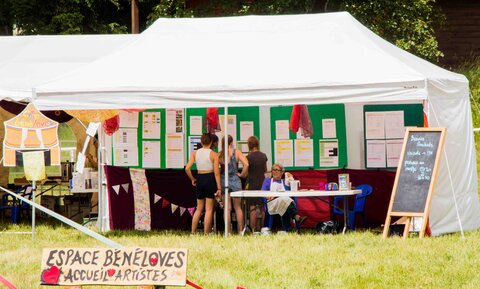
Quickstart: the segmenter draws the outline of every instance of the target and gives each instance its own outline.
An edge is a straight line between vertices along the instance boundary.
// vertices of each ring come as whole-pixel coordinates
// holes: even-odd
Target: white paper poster
[[[202,116],[190,116],[190,134],[193,135],[201,135],[202,133]]]
[[[289,120],[277,120],[275,123],[276,135],[276,139],[279,140],[288,140],[289,138]]]
[[[387,167],[397,167],[399,163],[401,151],[403,146],[403,139],[395,139],[393,140],[386,140],[386,143]]]
[[[160,141],[143,141],[142,153],[143,157],[142,160],[143,160],[142,165],[143,168],[160,168],[161,149],[161,145]]]
[[[385,139],[385,113],[383,112],[366,112],[365,115],[366,121],[365,119],[366,127],[366,139]]]
[[[202,147],[201,142],[201,136],[189,136],[188,141],[189,146],[188,150],[189,156],[188,154],[189,159],[193,151],[197,149]]]
[[[172,133],[183,133],[184,131],[183,110],[184,109],[166,109],[166,132],[167,134]]]
[[[142,126],[143,136],[144,139],[159,139],[161,138],[160,134],[161,126],[161,112],[143,112]]]
[[[313,167],[313,140],[309,139],[298,139],[296,140],[295,141],[295,166],[300,167],[304,166],[309,167]]]
[[[248,143],[248,141],[237,141],[237,149],[241,151],[245,156],[247,156],[249,152]]]
[[[338,139],[332,139],[330,140],[319,140],[319,157],[320,167],[338,167],[339,163]]]
[[[291,140],[275,140],[274,143],[274,153],[275,163],[279,163],[286,167],[290,167],[293,166],[293,141]]]
[[[323,138],[336,138],[336,119],[322,119],[322,128]]]
[[[388,139],[397,138],[403,138],[405,134],[404,119],[404,112],[402,111],[388,111],[390,112],[385,112],[385,130],[386,138]]]
[[[252,121],[241,121],[240,124],[240,140],[249,140],[247,139],[251,136],[254,136],[254,122]]]
[[[228,129],[227,133],[232,136],[234,145],[236,145],[237,136],[237,132],[236,125],[237,124],[236,119],[236,115],[228,115],[227,125],[227,129]],[[216,133],[220,141],[222,140],[224,133],[224,115],[219,115],[219,119],[221,128],[221,131]],[[221,147],[221,144],[218,145]]]
[[[138,147],[136,146],[132,146],[128,147],[120,147],[114,148],[114,164],[118,166],[138,166]]]
[[[119,126],[122,127],[138,128],[138,112],[129,112],[121,110],[120,109],[119,116]]]
[[[114,134],[114,141],[113,146],[116,147],[128,147],[137,146],[137,129],[131,128],[121,128],[119,129]]]
[[[184,168],[184,157],[183,134],[167,134],[166,139],[166,168]]]
[[[369,168],[385,168],[386,166],[386,153],[385,149],[386,141],[384,140],[367,140],[367,146],[366,150],[367,154],[367,160],[366,167]]]

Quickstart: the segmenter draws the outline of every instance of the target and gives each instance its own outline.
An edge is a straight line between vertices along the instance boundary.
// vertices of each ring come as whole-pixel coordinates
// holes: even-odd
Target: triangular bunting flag
[[[179,206],[172,203],[171,205],[172,215],[177,209],[178,207]]]
[[[124,184],[120,185],[122,186],[126,193],[128,193],[129,185],[129,183]]]
[[[184,212],[185,214],[186,208],[182,207],[180,207],[180,208],[180,216],[183,216]]]
[[[194,207],[190,208],[188,208],[188,210],[191,216],[193,216],[194,212],[196,208]]]
[[[156,204],[160,199],[161,201],[162,197],[156,194],[154,194],[154,204]]]
[[[162,202],[162,208],[166,208],[164,207],[168,206],[169,202],[167,200],[163,199],[162,200],[163,204]]]
[[[112,186],[113,190],[115,191],[118,196],[119,194],[120,185],[114,185],[116,186]]]

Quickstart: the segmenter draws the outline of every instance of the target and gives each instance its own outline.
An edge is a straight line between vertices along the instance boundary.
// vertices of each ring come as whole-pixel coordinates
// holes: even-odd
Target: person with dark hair
[[[228,177],[228,186],[229,192],[233,192],[242,190],[242,184],[240,178],[244,178],[247,176],[249,164],[247,158],[243,155],[241,151],[233,147],[233,139],[231,135],[228,135],[228,148],[225,150],[225,137],[221,141],[222,149],[219,154],[219,162],[221,166],[221,175],[222,193],[225,189],[225,154],[227,155]],[[233,207],[235,211],[237,222],[237,228],[239,233],[244,232],[244,216],[241,204],[241,198],[232,198]],[[230,213],[227,213],[227,226],[229,233],[231,230],[231,222]],[[238,160],[243,164],[242,172],[238,174]]]
[[[261,190],[263,182],[265,178],[265,174],[267,171],[267,163],[268,159],[266,155],[259,150],[259,143],[258,138],[254,136],[250,136],[248,139],[248,145],[249,151],[247,158],[249,164],[247,182],[247,190]],[[263,206],[262,198],[247,198],[247,203],[249,210],[249,220],[250,228],[255,231],[259,231],[262,226],[265,215],[264,211]],[[257,222],[258,218],[262,221]]]
[[[206,133],[201,136],[202,148],[192,153],[188,162],[185,168],[185,172],[190,179],[193,186],[196,186],[197,207],[192,219],[192,223],[191,230],[192,234],[196,234],[197,227],[201,216],[205,211],[204,226],[204,233],[207,234],[211,232],[213,224],[213,216],[215,201],[215,197],[220,197],[221,193],[220,173],[219,169],[218,154],[210,149],[212,142],[211,135]],[[196,180],[191,171],[191,168],[194,163],[196,163],[198,174]]]
[[[281,217],[282,226],[285,231],[289,231],[291,228],[291,220],[294,219],[298,229],[307,218],[306,216],[299,216],[294,200],[287,196],[283,197],[267,197],[267,205],[269,214],[272,215],[279,214]],[[283,165],[277,163],[272,166],[271,173],[271,177],[265,179],[262,186],[262,190],[277,192],[283,192],[291,189],[287,183],[282,178],[284,173],[286,175],[286,179],[293,179],[293,176],[284,169]]]
[[[210,149],[212,150],[216,150],[218,147],[218,143],[219,139],[217,135],[215,134],[210,134],[211,140],[211,144]]]

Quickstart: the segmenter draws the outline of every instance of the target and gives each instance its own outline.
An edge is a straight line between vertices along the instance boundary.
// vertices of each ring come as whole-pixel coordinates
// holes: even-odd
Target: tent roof
[[[0,96],[3,98],[10,98],[14,100],[22,100],[32,96],[32,89],[39,84],[57,77],[75,69],[82,65],[89,63],[121,47],[136,37],[136,35],[63,35],[61,36],[6,36],[0,37],[0,78]]]
[[[446,79],[466,85],[467,81],[464,76],[452,73],[435,66],[392,45],[371,32],[346,12],[333,13],[278,16],[252,16],[217,18],[197,18],[159,19],[130,45],[53,82],[38,86],[36,104],[43,109],[63,107],[68,109],[183,107],[229,106],[313,103],[419,100],[427,97],[425,86],[428,79]],[[78,102],[80,96],[84,101]]]

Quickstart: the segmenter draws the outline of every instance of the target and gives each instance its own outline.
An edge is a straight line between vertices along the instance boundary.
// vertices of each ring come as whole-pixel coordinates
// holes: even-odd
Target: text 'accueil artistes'
[[[132,284],[150,282],[153,284],[157,284],[169,278],[178,278],[178,275],[183,275],[186,268],[187,251],[184,249],[144,249],[140,248],[114,249],[82,249],[51,249],[44,253],[42,261],[42,268],[47,268],[42,271],[41,280],[42,284]]]

